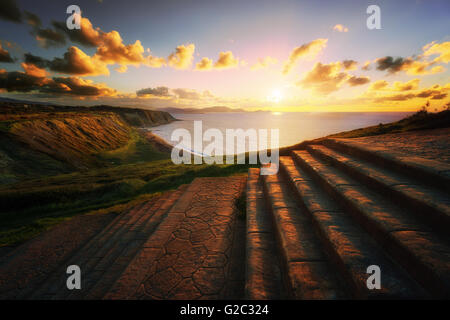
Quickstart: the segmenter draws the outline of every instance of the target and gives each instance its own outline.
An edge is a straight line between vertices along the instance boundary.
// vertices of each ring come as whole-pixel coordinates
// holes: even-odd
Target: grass
[[[134,202],[157,193],[176,188],[182,184],[187,184],[197,177],[215,177],[242,174],[246,174],[250,165],[175,165],[169,160],[154,160],[156,161],[114,166],[116,167],[79,172],[31,180],[0,187],[0,207],[8,209],[0,214],[0,246],[15,245],[28,239],[56,224],[75,215],[89,213],[115,210],[119,212]]]

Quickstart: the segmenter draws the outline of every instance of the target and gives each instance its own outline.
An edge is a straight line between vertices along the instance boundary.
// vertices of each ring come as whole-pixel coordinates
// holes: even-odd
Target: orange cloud
[[[450,41],[446,41],[448,42],[439,43],[441,44],[434,42],[430,43],[423,47],[423,51],[424,51],[423,55],[426,56],[435,55],[439,55],[432,61],[436,63],[437,63],[441,62],[446,64],[450,62]]]
[[[45,77],[48,75],[44,68],[42,69],[33,64],[24,62],[24,63],[21,64],[22,68],[24,69],[26,74],[36,77]]]
[[[315,64],[311,71],[306,73],[305,77],[296,84],[300,86],[311,89],[317,93],[325,95],[338,90],[342,85],[347,84],[353,87],[366,84],[370,82],[370,78],[365,76],[354,76],[340,70],[346,70],[355,63],[346,63],[338,61],[327,64],[323,64],[319,62]]]
[[[334,31],[343,32],[348,32],[349,30],[349,29],[341,24],[336,24],[333,28]]]
[[[388,82],[384,80],[379,80],[373,83],[369,86],[368,91],[375,91],[383,89],[388,86]]]
[[[450,89],[450,82],[444,86],[437,85],[437,84],[425,89],[411,91],[407,93],[402,93],[382,95],[375,96],[373,99],[375,102],[398,101],[404,101],[417,98],[422,99],[442,100],[446,98]]]
[[[2,48],[2,46],[0,42],[0,62],[6,63],[10,63],[14,62],[14,61],[7,50]]]
[[[432,42],[422,47],[423,54],[413,57],[402,58],[402,57],[395,58],[388,56],[374,60],[377,64],[377,69],[383,71],[385,70],[392,74],[395,74],[402,71],[412,75],[423,75],[440,73],[446,70],[444,67],[436,64],[443,63],[447,64],[450,60],[450,42],[446,42],[440,43]],[[425,59],[430,56],[434,56],[437,55],[432,61]]]
[[[341,63],[337,62],[328,64],[323,64],[319,62],[314,65],[314,66],[298,84],[305,88],[310,88],[318,93],[323,94],[328,94],[334,91],[338,90],[348,77],[347,73],[340,72],[341,68]]]
[[[83,52],[82,50],[72,45],[65,54],[63,58],[56,58],[48,63],[50,70],[61,73],[79,75],[87,76],[104,75],[109,75],[109,71],[106,64],[102,61],[100,61],[97,55],[91,57]]]
[[[239,63],[239,59],[238,59],[234,57],[232,52],[230,51],[226,51],[228,52],[221,52],[220,51],[218,60],[214,63],[214,68],[219,69],[224,69],[237,67]]]
[[[169,65],[177,69],[186,69],[190,67],[192,63],[193,59],[193,55],[195,50],[195,45],[193,44],[190,44],[186,45],[181,45],[177,47],[174,53],[170,54],[167,60]]]
[[[228,52],[221,52],[220,51],[218,60],[214,63],[213,63],[212,59],[210,59],[206,57],[202,58],[201,61],[196,64],[196,66],[195,70],[204,71],[216,69],[225,69],[234,68],[239,66],[239,59],[234,57],[233,53],[230,51],[226,51]],[[245,62],[241,60],[241,63],[245,64]]]
[[[197,63],[195,69],[198,70],[211,70],[213,67],[213,63],[212,59],[210,59],[206,57],[203,57],[200,62]]]
[[[317,56],[321,51],[326,46],[328,39],[323,39],[319,38],[301,46],[294,48],[284,66],[283,74],[287,74],[295,65],[299,59],[304,58],[313,58]]]
[[[115,96],[118,94],[117,90],[113,89],[102,83],[95,83],[91,80],[88,80],[77,77],[55,77],[53,78],[41,77],[42,74],[31,74],[29,71],[34,69],[28,69],[28,72],[21,72],[14,71],[10,72],[0,72],[0,90],[5,90],[9,92],[33,92],[45,94],[46,96],[51,95],[57,96],[64,95],[69,95],[79,97],[87,96],[92,97],[101,97],[99,96],[110,97]]]
[[[379,80],[373,83],[368,89],[368,91],[382,91],[380,90],[389,91],[407,91],[419,89],[418,88],[420,81],[421,80],[416,78],[406,82],[402,82],[398,81],[394,82],[390,87],[388,82],[384,80]]]
[[[98,28],[94,28],[89,19],[83,17],[81,20],[81,29],[68,30],[64,23],[53,23],[56,28],[66,33],[72,41],[88,46],[97,47],[97,51],[92,58],[101,61],[107,65],[112,64],[118,64],[121,66],[115,69],[120,72],[125,72],[128,65],[132,65],[137,66],[141,64],[155,68],[163,67],[166,63],[165,59],[160,57],[155,57],[150,54],[150,49],[146,50],[148,54],[146,56],[144,48],[139,40],[132,44],[125,44],[119,32],[114,30],[107,33]]]

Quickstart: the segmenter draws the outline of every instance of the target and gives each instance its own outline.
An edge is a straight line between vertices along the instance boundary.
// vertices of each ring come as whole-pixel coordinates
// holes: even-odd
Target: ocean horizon
[[[193,138],[194,134],[194,121],[202,121],[203,133],[210,128],[215,128],[220,130],[225,137],[225,129],[241,129],[245,130],[252,129],[267,129],[270,139],[270,129],[279,129],[279,146],[282,147],[290,146],[306,140],[310,140],[337,133],[366,127],[380,124],[384,124],[400,120],[414,112],[287,112],[283,113],[277,112],[242,112],[232,113],[225,113],[172,114],[178,121],[159,126],[145,128],[174,146],[180,142],[171,140],[172,131],[181,128],[187,129]],[[199,154],[204,154],[200,151],[193,148],[193,142],[191,146],[182,144],[183,149]],[[217,155],[225,154],[222,150],[218,150]],[[210,143],[211,142],[203,142],[203,148]],[[248,143],[245,147],[245,151],[248,151]]]

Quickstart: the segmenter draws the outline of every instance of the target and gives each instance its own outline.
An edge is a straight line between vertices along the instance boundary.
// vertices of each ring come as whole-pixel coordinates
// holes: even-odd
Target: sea
[[[172,145],[180,147],[193,153],[205,155],[204,148],[212,142],[205,141],[200,150],[194,146],[194,121],[201,121],[203,133],[210,128],[219,129],[223,136],[223,148],[215,150],[215,155],[226,154],[226,138],[225,133],[227,129],[241,129],[245,130],[252,129],[267,129],[269,141],[268,146],[270,147],[271,129],[278,129],[279,139],[279,147],[283,147],[332,134],[355,129],[397,121],[413,113],[409,112],[295,112],[284,113],[276,112],[244,112],[242,113],[214,113],[192,114],[172,114],[178,121],[156,127],[146,128]],[[179,128],[187,129],[191,136],[191,140],[187,142],[179,140],[171,141],[172,133]],[[248,141],[241,141],[241,147],[248,151]]]

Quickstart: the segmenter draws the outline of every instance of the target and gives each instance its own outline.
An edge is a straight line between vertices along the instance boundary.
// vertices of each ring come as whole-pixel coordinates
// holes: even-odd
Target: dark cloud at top
[[[40,19],[37,15],[27,11],[24,11],[25,17],[25,21],[30,25],[35,27],[39,27],[43,24],[42,23]]]
[[[92,36],[92,32],[93,33],[97,32],[94,29],[91,33],[92,26],[82,25],[82,29],[74,29],[72,30],[68,29],[65,22],[56,21],[52,21],[53,26],[57,31],[66,35],[73,42],[89,47],[94,47],[98,46],[100,42],[98,36]],[[84,21],[81,22],[85,25]]]
[[[0,19],[2,19],[18,23],[22,23],[22,15],[20,10],[15,0],[1,0],[0,5]]]
[[[43,48],[56,47],[64,45],[66,42],[65,35],[59,32],[49,28],[44,29],[40,28],[35,28],[34,32],[39,43]]]
[[[158,96],[171,96],[171,94],[169,92],[169,88],[167,87],[159,86],[161,87],[153,88],[147,88],[139,90],[135,93],[139,96],[151,95]]]
[[[378,59],[377,62],[377,70],[384,71],[386,70],[391,73],[395,73],[401,70],[405,65],[409,65],[412,61],[408,58],[405,59],[401,57],[395,58],[394,58],[390,56],[386,56],[386,57]]]
[[[109,71],[105,64],[97,60],[92,58],[76,47],[71,46],[67,51],[62,58],[56,57],[50,60],[28,53],[24,55],[25,59],[25,63],[34,65],[39,68],[46,69],[60,73],[83,76],[105,74],[109,74]]]
[[[35,92],[49,94],[57,96],[60,95],[85,96],[112,96],[118,93],[117,91],[106,86],[107,85],[98,84],[75,77],[60,77],[48,78],[35,76],[22,72],[12,71],[14,72],[8,72],[0,72],[0,89],[4,89],[9,92]]]
[[[25,63],[32,64],[42,69],[44,69],[48,67],[49,63],[49,61],[41,57],[33,55],[31,53],[27,53],[24,55],[24,59]]]

